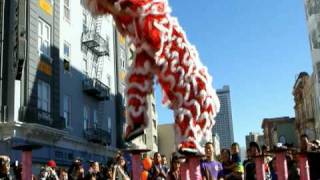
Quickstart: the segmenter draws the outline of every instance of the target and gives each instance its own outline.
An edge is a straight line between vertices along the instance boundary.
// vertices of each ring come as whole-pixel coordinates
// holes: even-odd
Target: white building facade
[[[306,19],[309,32],[309,39],[310,43],[311,53],[313,68],[313,72],[314,72],[316,76],[314,84],[314,88],[316,100],[315,107],[316,110],[315,115],[315,124],[316,134],[315,138],[319,139],[320,137],[320,1],[318,0],[305,0]]]

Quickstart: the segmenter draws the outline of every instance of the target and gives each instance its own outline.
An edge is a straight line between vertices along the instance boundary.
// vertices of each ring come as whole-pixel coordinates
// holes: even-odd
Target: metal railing
[[[54,118],[53,113],[44,111],[44,110],[39,109],[30,107],[20,107],[19,114],[19,120],[22,122],[30,123],[34,123],[50,127],[58,129],[62,129],[61,130],[66,128],[66,123],[64,118],[59,116],[60,117]]]
[[[83,91],[92,96],[100,100],[106,100],[110,98],[110,88],[106,85],[100,81],[96,78],[87,78],[83,80]]]
[[[111,142],[111,130],[105,130],[101,128],[97,127],[91,127],[93,128],[88,128],[85,130],[84,131],[85,138],[89,141],[96,143],[102,144],[105,145],[109,145]]]
[[[86,31],[82,33],[82,37],[81,39],[82,45],[89,49],[90,50],[95,54],[98,56],[104,56],[109,55],[109,50],[108,39],[104,39],[98,32],[94,31]]]

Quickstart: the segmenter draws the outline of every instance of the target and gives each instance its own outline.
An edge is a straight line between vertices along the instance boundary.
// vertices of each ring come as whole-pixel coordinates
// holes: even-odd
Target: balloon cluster
[[[153,163],[151,159],[149,157],[145,157],[147,158],[144,158],[142,162],[143,164],[143,171],[142,171],[140,176],[141,178],[141,180],[147,180],[149,175],[148,171],[151,169]]]

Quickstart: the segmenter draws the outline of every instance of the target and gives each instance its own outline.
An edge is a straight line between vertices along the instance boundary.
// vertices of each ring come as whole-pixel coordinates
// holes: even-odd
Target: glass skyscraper
[[[218,89],[217,92],[218,98],[219,96],[220,104],[221,104],[220,111],[217,115],[215,119],[216,123],[213,129],[213,134],[218,134],[220,138],[220,145],[221,149],[224,148],[229,148],[230,146],[234,141],[233,124],[232,120],[231,99],[230,94],[230,90],[229,86],[225,86],[221,89]]]

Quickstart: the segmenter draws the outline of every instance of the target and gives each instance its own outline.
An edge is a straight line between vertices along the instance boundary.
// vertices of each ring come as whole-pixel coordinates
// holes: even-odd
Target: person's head
[[[221,153],[221,161],[224,162],[229,162],[230,160],[231,154],[229,149],[222,149],[220,155]]]
[[[146,153],[143,154],[143,159],[147,158],[148,156],[148,154]]]
[[[51,169],[55,170],[57,166],[56,167],[56,162],[53,160],[49,160],[47,163],[47,167],[51,168]]]
[[[161,159],[161,154],[159,152],[155,152],[157,153],[154,153],[154,162],[156,165],[161,164],[162,158]]]
[[[250,155],[252,156],[256,156],[260,155],[260,149],[259,145],[255,142],[250,142],[249,146],[250,150]]]
[[[180,160],[177,156],[173,155],[171,162],[171,168],[170,166],[171,170],[171,171],[175,172],[173,171],[178,171],[180,168],[180,164],[181,164]]]
[[[301,151],[307,151],[309,143],[309,140],[307,135],[306,134],[302,134],[300,137],[300,147]]]
[[[268,150],[268,147],[266,145],[262,145],[261,148],[263,154],[266,154]]]
[[[73,162],[73,165],[75,169],[79,169],[82,165],[82,161],[81,160],[77,158],[77,160],[76,158]]]
[[[67,169],[61,168],[59,172],[59,179],[62,180],[68,180],[68,174],[66,170]]]
[[[247,148],[246,153],[247,159],[250,159],[251,157],[251,149],[249,148]]]
[[[214,146],[212,142],[207,142],[205,145],[205,155],[207,158],[208,159],[213,159],[214,151]]]
[[[117,157],[117,164],[121,166],[121,167],[125,167],[126,163],[125,158],[121,155]]]
[[[231,146],[231,154],[238,154],[240,152],[240,148],[238,143],[234,142]]]
[[[4,155],[0,155],[0,173],[7,174],[9,173],[10,169],[10,159],[9,157]]]
[[[165,155],[163,155],[161,156],[162,160],[162,164],[165,165],[167,164],[167,159]]]
[[[92,169],[93,169],[95,173],[100,172],[100,167],[98,162],[96,161],[92,163]]]
[[[105,171],[104,175],[108,178],[112,178],[113,174],[113,170],[112,167],[107,167],[106,169],[105,167]]]

